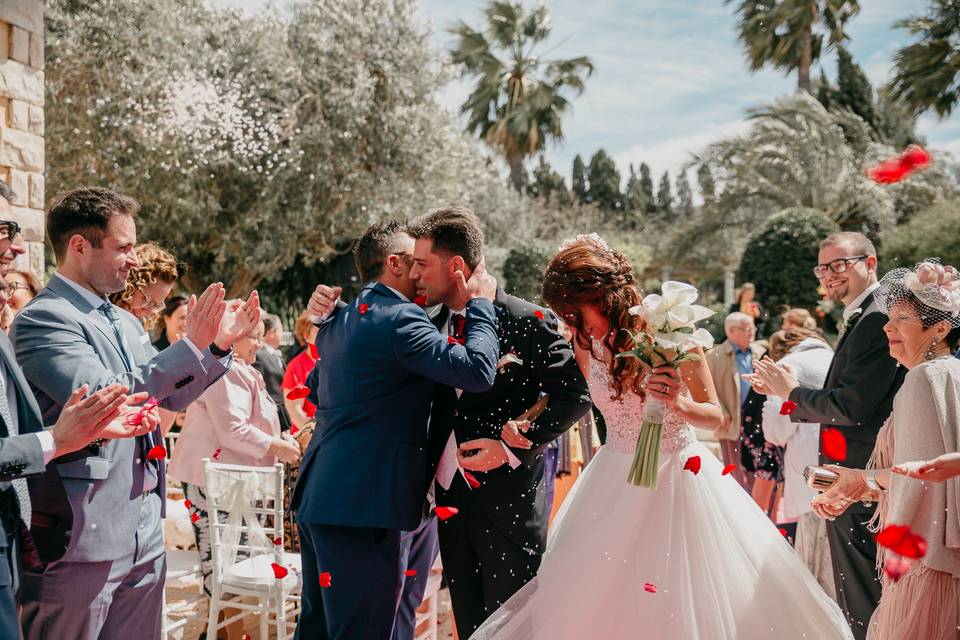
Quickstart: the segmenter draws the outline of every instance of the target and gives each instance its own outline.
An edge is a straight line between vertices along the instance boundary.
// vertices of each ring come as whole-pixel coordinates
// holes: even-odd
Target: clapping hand
[[[253,291],[246,301],[235,300],[229,304],[221,321],[221,325],[214,341],[218,348],[225,351],[231,348],[236,342],[252,333],[260,321],[260,309],[258,292]]]
[[[940,482],[960,476],[960,452],[951,452],[926,462],[907,462],[895,466],[890,470],[894,473],[916,479],[932,482]]]
[[[87,397],[88,385],[84,385],[74,391],[65,404],[57,421],[51,429],[56,451],[55,455],[60,456],[83,448],[99,438],[127,437],[140,435],[141,427],[134,428],[123,424],[122,415],[124,406],[141,403],[148,398],[146,392],[127,396],[128,387],[116,383],[103,388]],[[143,429],[150,427],[149,423]]]
[[[799,385],[795,375],[789,366],[776,363],[766,356],[754,365],[754,374],[743,376],[751,385],[756,392],[765,395],[774,395],[785,399],[789,398],[791,391]]]
[[[307,308],[309,318],[314,324],[318,324],[324,321],[333,311],[342,293],[342,287],[330,287],[321,283],[315,289],[309,301]]]
[[[217,336],[226,308],[224,300],[225,290],[222,283],[213,283],[197,298],[194,294],[189,298],[186,319],[186,337],[201,351],[207,348]]]
[[[502,439],[508,446],[518,449],[530,449],[534,443],[520,433],[528,431],[531,425],[530,420],[511,420],[504,424],[501,434]]]

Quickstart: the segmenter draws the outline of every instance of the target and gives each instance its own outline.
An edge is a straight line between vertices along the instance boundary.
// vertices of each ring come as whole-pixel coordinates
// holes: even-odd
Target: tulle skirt
[[[643,489],[626,483],[632,455],[603,446],[567,497],[556,518],[546,554],[537,577],[500,608],[471,638],[478,640],[651,639],[688,640],[849,639],[853,638],[838,607],[824,592],[784,538],[731,476],[721,476],[722,464],[699,442],[674,454],[662,454],[657,491]],[[698,474],[682,469],[690,456],[700,456],[702,465]]]
[[[960,636],[960,580],[951,574],[935,570],[920,564],[896,582],[886,582],[880,602],[871,619],[867,640],[957,640]]]

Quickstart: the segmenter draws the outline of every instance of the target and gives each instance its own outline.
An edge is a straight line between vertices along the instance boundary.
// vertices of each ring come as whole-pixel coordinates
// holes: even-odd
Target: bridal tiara
[[[574,237],[565,239],[561,244],[558,251],[564,251],[578,243],[582,243],[591,244],[600,248],[606,251],[611,251],[610,247],[604,239],[596,233],[595,232],[587,234],[580,234]]]

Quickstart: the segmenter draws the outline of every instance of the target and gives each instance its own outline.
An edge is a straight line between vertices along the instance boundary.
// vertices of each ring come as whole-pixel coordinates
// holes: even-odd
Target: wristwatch
[[[222,358],[227,356],[231,354],[233,350],[232,347],[226,350],[220,348],[212,341],[209,346],[209,350],[214,356],[218,358]]]

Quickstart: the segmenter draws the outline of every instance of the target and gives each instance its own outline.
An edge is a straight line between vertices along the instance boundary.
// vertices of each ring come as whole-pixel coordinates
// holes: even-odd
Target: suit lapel
[[[124,355],[115,332],[106,317],[68,284],[57,277],[52,277],[46,288],[69,302],[81,312],[85,314],[90,323],[102,334],[114,348],[121,360],[125,362]]]
[[[18,422],[17,429],[18,433],[30,433],[42,430],[42,421],[41,414],[35,398],[20,368],[17,364],[14,352],[7,336],[0,331],[0,358],[8,374],[8,378],[14,386],[17,400],[17,418]]]

